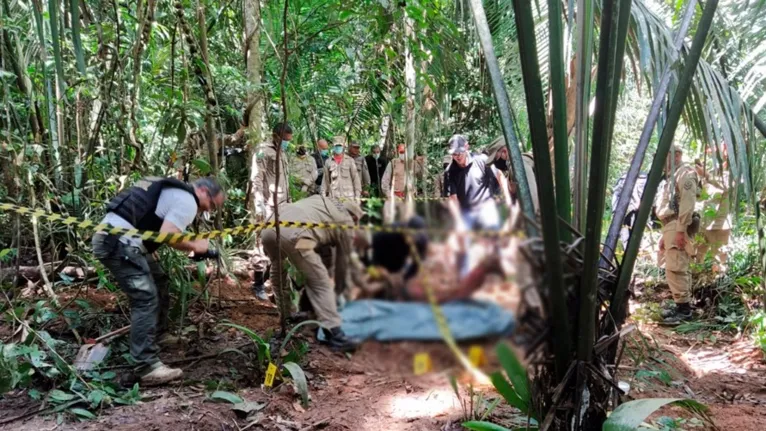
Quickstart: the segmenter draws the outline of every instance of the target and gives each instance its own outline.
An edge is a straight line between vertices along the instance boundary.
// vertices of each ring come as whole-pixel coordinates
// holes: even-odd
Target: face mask
[[[329,150],[327,149],[324,149],[320,150],[320,155],[323,157],[327,157],[329,153]]]
[[[334,154],[339,155],[343,153],[343,147],[341,146],[336,146],[333,148]]]
[[[404,153],[400,153],[399,156],[398,156],[400,160],[404,160],[405,159],[405,155]]]
[[[379,159],[380,153],[374,153],[372,154],[374,159],[376,160]]]
[[[497,159],[495,163],[496,167],[502,171],[507,171],[508,169],[508,167],[507,160],[503,159]]]
[[[283,140],[281,142],[281,146],[282,150],[287,150],[289,143],[289,141]]]

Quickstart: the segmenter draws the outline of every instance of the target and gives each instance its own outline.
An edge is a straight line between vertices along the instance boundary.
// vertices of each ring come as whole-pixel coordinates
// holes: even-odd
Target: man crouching
[[[337,310],[336,291],[343,293],[346,281],[346,274],[355,231],[344,229],[297,228],[281,228],[278,243],[275,228],[264,229],[261,234],[264,251],[272,262],[271,269],[271,279],[276,299],[289,298],[286,258],[306,277],[306,293],[319,321],[323,327],[324,343],[336,350],[351,351],[357,347],[357,343],[347,338],[341,329],[341,318]],[[281,207],[279,211],[280,221],[352,225],[358,222],[363,213],[360,207],[351,201],[340,201],[336,199],[315,195]],[[334,286],[327,269],[316,250],[325,247],[335,247],[334,279],[338,286]],[[282,259],[281,274],[278,273],[276,262],[280,255]],[[280,310],[291,308],[280,306]],[[284,293],[278,295],[277,289]]]

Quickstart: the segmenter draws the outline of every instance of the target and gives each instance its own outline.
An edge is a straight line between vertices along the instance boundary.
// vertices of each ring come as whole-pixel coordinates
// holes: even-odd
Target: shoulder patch
[[[696,183],[694,179],[688,178],[684,183],[684,189],[687,190],[691,190],[692,188],[695,184]]]

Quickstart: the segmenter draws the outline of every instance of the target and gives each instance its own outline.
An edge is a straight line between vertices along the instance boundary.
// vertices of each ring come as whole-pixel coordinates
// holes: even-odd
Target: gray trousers
[[[151,254],[144,254],[139,248],[120,242],[117,237],[103,234],[94,234],[92,241],[94,256],[111,272],[120,288],[129,298],[131,311],[130,354],[138,364],[139,369],[149,366],[159,361],[156,338],[167,330],[169,305],[168,277]]]

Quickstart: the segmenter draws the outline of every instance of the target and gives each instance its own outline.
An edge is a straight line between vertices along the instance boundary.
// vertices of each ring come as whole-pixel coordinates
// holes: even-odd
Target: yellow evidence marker
[[[485,353],[483,347],[476,345],[472,345],[469,350],[469,359],[472,365],[476,367],[480,367],[484,365],[486,361]]]
[[[416,354],[413,359],[413,371],[416,376],[422,375],[428,373],[432,369],[431,359],[428,353],[424,352]]]
[[[276,374],[277,368],[273,363],[269,363],[269,364],[266,371],[264,383],[266,387],[272,387],[274,379]]]

